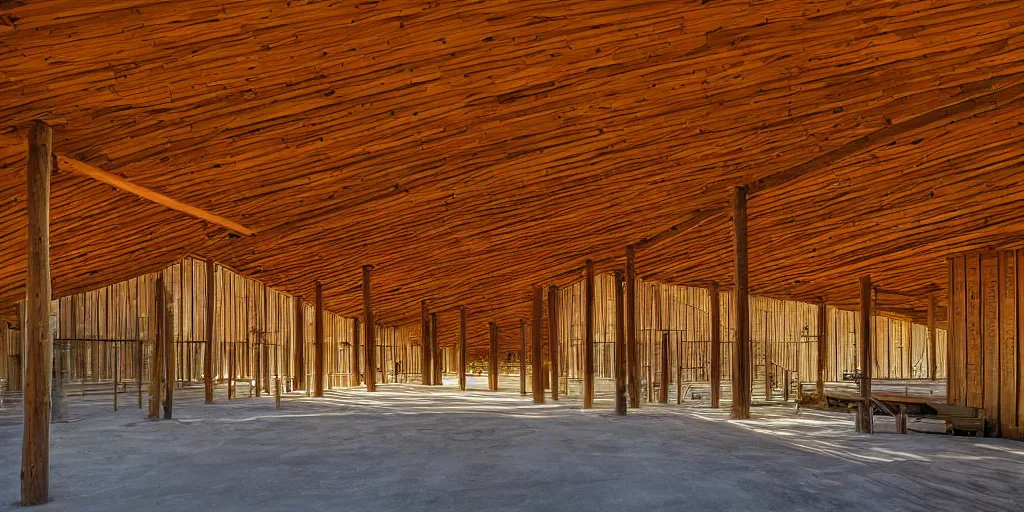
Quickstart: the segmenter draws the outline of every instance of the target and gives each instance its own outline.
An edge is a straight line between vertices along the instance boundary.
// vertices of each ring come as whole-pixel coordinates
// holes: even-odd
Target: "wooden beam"
[[[628,369],[627,383],[630,408],[640,408],[640,381],[639,376],[640,370],[639,355],[636,337],[636,325],[637,319],[635,253],[634,247],[630,244],[626,249],[626,280],[625,284],[626,304],[626,336]]]
[[[624,285],[624,273],[620,270],[615,272],[615,289],[614,294],[615,306],[615,335],[614,358],[615,398],[615,409],[617,415],[627,415],[626,386],[627,363],[626,359]]]
[[[824,403],[825,399],[824,390],[825,375],[827,367],[827,344],[828,326],[827,321],[828,317],[826,304],[822,302],[818,305],[817,322],[817,361],[816,384],[816,391],[817,399]]]
[[[718,282],[712,282],[709,290],[710,296],[710,342],[711,348],[710,361],[711,399],[711,408],[716,409],[720,407],[721,383],[721,306],[719,288]]]
[[[937,306],[935,294],[930,294],[928,298],[927,324],[928,334],[928,376],[930,380],[935,381],[937,377],[937,357],[936,353],[937,349],[936,312]]]
[[[466,307],[459,306],[459,337],[458,341],[459,359],[459,386],[461,391],[466,391],[466,386],[467,330]]]
[[[858,411],[858,431],[866,433],[873,433],[873,422],[872,405],[870,401],[872,394],[872,370],[873,362],[872,358],[873,328],[872,317],[873,313],[872,302],[872,289],[870,276],[862,276],[860,280],[860,298],[859,341],[858,346],[861,371],[860,391],[861,397],[860,407]]]
[[[152,420],[159,420],[163,391],[162,385],[163,361],[163,332],[166,328],[163,319],[164,308],[163,303],[165,299],[163,273],[159,271],[156,278],[152,317],[155,329],[150,362],[150,398],[148,418]]]
[[[550,383],[552,400],[556,401],[559,399],[560,369],[560,348],[558,322],[558,287],[554,285],[548,286],[548,328],[551,375],[551,381]]]
[[[204,391],[205,403],[210,404],[214,402],[213,361],[214,327],[215,309],[215,261],[211,258],[206,258],[205,323],[205,334],[206,340],[203,347],[204,353],[203,371],[204,375]]]
[[[43,504],[48,501],[51,397],[51,377],[53,370],[53,335],[49,319],[51,295],[49,240],[50,198],[50,177],[52,173],[52,129],[44,123],[35,120],[31,126],[28,140],[27,201],[28,229],[25,321],[23,325],[24,342],[23,425],[21,480],[21,504],[25,506]]]
[[[162,302],[163,310],[159,320],[163,323],[161,346],[163,354],[164,380],[165,387],[163,407],[164,411],[163,419],[173,419],[173,405],[176,368],[176,353],[174,345],[174,323],[172,283],[168,283],[164,291],[165,295]]]
[[[583,351],[583,409],[593,408],[594,398],[594,366],[593,353],[595,322],[594,301],[595,297],[594,282],[594,266],[593,261],[588,259],[586,263],[585,292],[585,307]]]
[[[737,187],[734,191],[732,203],[734,232],[734,273],[736,325],[736,338],[733,344],[732,403],[730,414],[731,419],[750,419],[751,385],[750,379],[751,347],[749,324],[747,217],[747,190],[743,187]]]
[[[432,375],[431,352],[430,331],[429,316],[427,303],[424,299],[421,304],[421,385],[432,385]]]
[[[663,404],[668,404],[670,381],[670,360],[669,356],[670,346],[670,333],[664,332],[662,336],[661,345],[659,402]]]
[[[353,318],[352,329],[352,344],[350,354],[350,368],[352,376],[351,386],[361,386],[361,364],[360,351],[361,347],[360,340],[360,318]]]
[[[314,366],[313,397],[324,397],[324,371],[325,367],[324,338],[324,316],[322,282],[316,281],[314,291]]]
[[[497,325],[493,322],[489,322],[489,347],[488,370],[488,389],[491,391],[498,391],[498,373],[499,369],[498,362],[498,330]]]
[[[526,365],[527,343],[527,336],[526,321],[520,318],[521,342],[520,359],[519,363],[520,381],[520,396],[526,396]]]
[[[123,191],[174,210],[184,213],[195,218],[209,222],[227,229],[239,235],[248,236],[255,235],[254,231],[226,218],[171,198],[163,194],[130,182],[122,177],[68,157],[64,155],[57,155],[58,169],[66,170],[89,177]]]
[[[542,349],[542,331],[543,327],[542,323],[543,307],[543,288],[539,286],[534,286],[533,301],[532,350],[531,349],[532,369],[533,374],[531,379],[534,404],[543,404],[545,400],[544,393],[544,386],[543,377],[545,373],[544,368],[544,359]]]
[[[306,390],[306,374],[304,352],[305,341],[304,340],[304,329],[305,325],[304,312],[304,307],[301,298],[297,296],[293,298],[294,322],[294,338],[295,350],[293,355],[295,368],[294,385],[294,390]]]
[[[376,341],[375,343],[376,332],[375,323],[372,309],[371,294],[371,273],[374,266],[365,264],[362,268],[363,315],[365,324],[364,346],[364,358],[366,371],[365,382],[367,392],[375,392],[376,388]]]

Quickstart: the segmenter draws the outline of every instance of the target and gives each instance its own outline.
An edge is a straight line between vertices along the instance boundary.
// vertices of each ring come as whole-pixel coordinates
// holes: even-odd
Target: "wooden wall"
[[[1024,369],[1024,357],[1021,336],[1024,331],[1024,250],[968,254],[949,258],[949,319],[950,335],[949,354],[950,368],[947,387],[949,404],[982,408],[994,435],[1024,440],[1024,385],[1021,374]]]

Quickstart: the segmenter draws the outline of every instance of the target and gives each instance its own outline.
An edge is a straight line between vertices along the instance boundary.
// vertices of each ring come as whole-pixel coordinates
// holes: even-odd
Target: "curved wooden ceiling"
[[[56,152],[255,230],[246,238],[62,169],[52,181],[53,291],[62,295],[153,270],[185,253],[208,255],[287,292],[310,297],[315,279],[324,282],[327,308],[346,316],[360,313],[359,266],[374,263],[374,305],[386,323],[416,323],[422,298],[440,312],[442,342],[454,342],[455,305],[468,306],[472,347],[486,347],[486,321],[499,321],[508,344],[518,346],[518,319],[529,316],[530,286],[575,281],[588,257],[604,272],[623,265],[625,245],[650,239],[638,252],[638,269],[645,278],[680,284],[730,281],[731,235],[727,206],[731,187],[769,180],[750,200],[751,286],[755,293],[853,306],[858,275],[869,273],[883,290],[879,301],[890,310],[920,315],[927,294],[943,289],[946,253],[1021,241],[1024,114],[1024,10],[1018,0],[919,2],[673,0],[637,2],[579,0],[443,2],[407,1],[114,1],[102,3],[0,0],[0,189],[0,307],[11,305],[22,292],[25,260],[24,145],[18,141],[33,118],[54,123]]]

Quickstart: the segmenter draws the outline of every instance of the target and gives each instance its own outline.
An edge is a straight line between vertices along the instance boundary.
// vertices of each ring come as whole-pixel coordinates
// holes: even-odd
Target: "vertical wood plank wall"
[[[1024,358],[1021,335],[1024,330],[1024,277],[1021,272],[1024,261],[1024,250],[1013,250],[969,254],[949,258],[949,297],[950,339],[948,356],[950,363],[947,390],[949,404],[983,409],[990,434],[1024,441],[1024,384],[1020,375],[1024,369]]]
[[[660,382],[661,337],[664,332],[669,334],[671,393],[687,389],[689,385],[710,385],[710,293],[708,289],[637,281],[638,316],[637,335],[643,398],[653,400]],[[818,304],[751,296],[750,303],[754,397],[765,398],[766,389],[781,389],[787,372],[799,383],[814,383],[818,366],[817,341]],[[874,348],[874,374],[877,379],[907,380],[928,378],[929,343],[927,326],[879,315],[875,320],[877,342]],[[559,289],[560,382],[570,397],[582,395],[583,283],[579,282]],[[614,391],[614,277],[609,275],[595,276],[595,389],[599,398],[610,398]],[[844,372],[854,372],[858,367],[856,344],[859,313],[828,307],[826,311],[828,321],[825,377],[827,381],[841,381]],[[721,364],[723,396],[728,398],[731,375],[731,345],[735,339],[733,298],[730,290],[720,290],[722,359]],[[937,353],[938,379],[946,376],[946,330],[937,329]]]

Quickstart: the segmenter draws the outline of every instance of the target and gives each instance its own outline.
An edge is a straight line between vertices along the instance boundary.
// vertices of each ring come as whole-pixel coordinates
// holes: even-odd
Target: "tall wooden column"
[[[372,265],[366,265],[362,267],[362,288],[365,329],[364,342],[364,357],[366,373],[365,378],[366,390],[373,393],[376,389],[376,343],[375,338],[376,334],[375,323],[372,310],[371,297],[371,274],[373,267]]]
[[[614,362],[615,394],[615,407],[617,415],[626,415],[627,411],[626,392],[626,362],[625,331],[624,276],[622,271],[615,271],[615,329]]]
[[[152,420],[160,420],[160,412],[163,393],[162,381],[164,364],[163,359],[164,350],[163,346],[164,332],[166,328],[164,320],[164,299],[165,301],[163,275],[161,271],[156,276],[152,323],[154,330],[153,343],[150,361],[150,398],[148,418]]]
[[[433,386],[443,386],[443,368],[442,353],[439,344],[439,339],[437,334],[438,326],[438,316],[435,311],[430,314],[430,337],[432,352],[432,361],[433,363],[431,381]]]
[[[215,315],[215,263],[212,258],[207,258],[206,263],[206,306],[205,329],[206,341],[203,347],[204,351],[204,362],[203,366],[205,403],[209,404],[213,403],[214,397],[213,368],[214,321]]]
[[[521,339],[521,345],[519,366],[520,380],[520,396],[526,396],[526,366],[527,344],[527,332],[525,320],[521,319],[520,321]]]
[[[711,407],[716,409],[720,407],[721,383],[721,307],[719,290],[719,286],[717,282],[712,282],[710,289],[710,315],[711,359],[710,363],[711,397]]]
[[[936,312],[936,299],[934,294],[930,294],[928,301],[927,321],[928,335],[928,375],[930,380],[935,381],[937,378],[937,351]]]
[[[173,399],[176,371],[176,352],[174,348],[174,320],[171,288],[174,284],[170,284],[164,289],[165,295],[163,302],[163,312],[160,318],[163,324],[161,345],[163,354],[165,388],[163,405],[164,411],[163,419],[173,419]]]
[[[432,372],[433,366],[431,362],[430,324],[427,303],[424,299],[421,304],[421,385],[432,385]]]
[[[873,433],[872,405],[870,401],[872,393],[872,368],[873,364],[872,355],[873,334],[872,329],[872,288],[870,276],[862,276],[860,280],[860,288],[859,349],[859,361],[861,369],[861,380],[860,384],[861,400],[858,416],[859,432]]]
[[[827,365],[827,346],[828,326],[827,322],[828,316],[826,302],[821,302],[818,307],[817,324],[817,362],[816,385],[816,394],[819,400],[824,402],[825,394],[824,384]]]
[[[318,280],[315,284],[314,313],[314,370],[313,397],[324,397],[324,365],[325,361],[324,346],[324,318],[322,285]]]
[[[560,372],[559,359],[560,354],[558,320],[558,289],[555,285],[548,286],[548,324],[549,356],[551,370],[551,379],[550,386],[552,399],[557,401],[559,397]]]
[[[586,263],[585,292],[585,306],[583,360],[583,409],[593,408],[594,396],[594,363],[593,359],[594,327],[594,269],[592,260],[587,259]]]
[[[459,386],[462,391],[466,391],[466,384],[467,332],[466,310],[465,307],[459,307],[459,337],[458,341],[459,361]]]
[[[306,374],[304,352],[305,345],[304,336],[304,328],[305,324],[304,313],[304,307],[301,298],[297,296],[293,298],[294,310],[294,358],[295,371],[294,382],[294,389],[299,390],[306,390]]]
[[[544,393],[544,359],[542,351],[542,335],[543,295],[543,288],[539,286],[534,286],[533,303],[532,346],[531,352],[532,374],[531,379],[533,399],[534,404],[543,404],[545,400]]]
[[[662,335],[661,346],[660,369],[660,377],[659,402],[663,404],[668,404],[670,381],[670,360],[669,356],[670,346],[670,334],[666,332]]]
[[[488,380],[489,390],[494,391],[498,391],[498,329],[496,323],[489,322],[489,353]]]
[[[627,366],[628,373],[627,378],[627,389],[629,397],[629,407],[634,408],[640,407],[640,372],[639,355],[636,337],[637,312],[636,307],[636,279],[634,246],[628,245],[626,252],[626,278],[625,287],[626,303],[625,307],[626,319],[625,326],[626,330]]]
[[[52,132],[50,126],[35,120],[30,127],[28,139],[27,196],[28,231],[25,323],[23,325],[23,361],[25,377],[23,385],[23,445],[21,475],[21,505],[45,504],[48,500],[49,472],[49,428],[51,409],[51,377],[53,369],[53,334],[49,320],[51,295],[49,240],[49,212],[50,178],[52,171]]]
[[[749,328],[748,265],[747,226],[747,192],[745,187],[737,187],[734,191],[732,206],[734,229],[734,269],[736,325],[736,339],[733,345],[732,402],[730,414],[731,419],[750,419],[751,385],[751,344]]]
[[[352,326],[352,342],[350,354],[350,366],[352,377],[351,386],[361,386],[361,368],[360,351],[361,347],[360,340],[360,325],[361,323],[359,318],[354,318]]]

